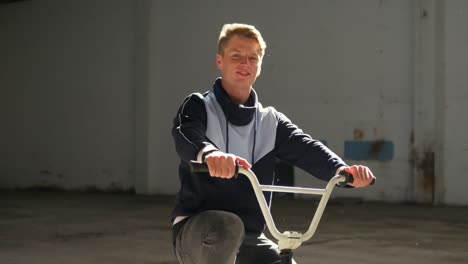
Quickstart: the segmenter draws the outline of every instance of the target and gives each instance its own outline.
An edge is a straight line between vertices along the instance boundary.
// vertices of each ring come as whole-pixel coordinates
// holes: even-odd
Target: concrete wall
[[[95,189],[124,190],[134,187],[133,161],[134,157],[133,135],[134,131],[132,70],[133,16],[133,4],[127,1],[25,1],[0,5],[0,75],[2,120],[1,141],[2,146],[0,187],[57,187],[69,189]]]
[[[442,38],[445,42],[441,43],[440,57],[442,76],[440,81],[442,92],[441,91],[443,100],[439,108],[443,117],[443,123],[436,124],[442,129],[441,136],[444,142],[441,146],[442,158],[441,174],[443,178],[443,189],[441,190],[442,196],[441,202],[452,204],[468,204],[468,197],[466,189],[468,182],[465,171],[468,160],[468,142],[465,137],[468,133],[468,75],[466,71],[468,68],[468,53],[466,49],[468,41],[468,2],[464,1],[446,1],[444,6],[439,9],[443,11]]]
[[[254,86],[265,105],[274,105],[314,137],[323,140],[339,154],[344,154],[344,140],[389,140],[395,143],[394,159],[390,161],[362,161],[374,169],[381,183],[371,190],[337,192],[338,195],[356,196],[374,199],[407,200],[412,192],[410,184],[411,176],[410,147],[412,101],[411,78],[412,45],[411,40],[411,4],[406,1],[297,1],[293,3],[264,1],[225,2],[221,1],[185,2],[183,6],[172,2],[162,1],[156,10],[162,38],[158,40],[158,49],[162,50],[159,59],[164,69],[159,81],[163,89],[157,92],[163,97],[167,97],[165,106],[173,111],[161,112],[166,120],[170,120],[185,96],[191,92],[208,90],[218,74],[214,63],[217,35],[222,24],[237,21],[258,25],[263,34],[268,46],[261,75]],[[297,170],[296,184],[305,186],[320,184],[311,177]],[[164,157],[164,165],[169,171],[174,162]],[[172,142],[164,142],[163,148],[172,150]],[[350,164],[363,162],[349,160]]]
[[[352,154],[347,163],[362,163],[370,166],[379,178],[378,184],[372,188],[357,190],[338,190],[335,195],[360,197],[373,200],[434,202],[468,204],[468,197],[463,190],[462,164],[467,161],[466,146],[459,142],[467,130],[466,113],[466,75],[462,73],[467,60],[463,48],[467,42],[466,21],[467,4],[462,1],[282,1],[121,1],[29,1],[0,5],[0,55],[2,59],[0,76],[2,117],[8,128],[1,131],[2,153],[0,187],[57,186],[69,189],[97,188],[104,189],[122,189],[135,188],[138,193],[174,193],[178,190],[177,159],[170,134],[172,119],[185,96],[191,92],[208,90],[218,74],[215,65],[216,39],[222,24],[233,22],[252,23],[260,29],[268,45],[262,73],[255,86],[264,105],[273,105],[314,137],[323,140],[340,155],[346,154],[345,142],[391,143],[393,150],[387,159],[354,160]],[[306,186],[323,184],[297,169],[296,185]]]

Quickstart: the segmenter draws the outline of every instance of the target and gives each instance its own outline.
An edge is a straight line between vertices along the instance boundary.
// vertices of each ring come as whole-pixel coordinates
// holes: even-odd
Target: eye
[[[240,55],[238,54],[233,54],[231,57],[234,59],[238,60],[239,58],[240,60]]]
[[[249,60],[252,62],[258,62],[258,58],[256,57],[249,57]]]

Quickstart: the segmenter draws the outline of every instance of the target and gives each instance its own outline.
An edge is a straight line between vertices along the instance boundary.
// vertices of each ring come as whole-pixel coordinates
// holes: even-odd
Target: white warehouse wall
[[[459,73],[467,60],[460,53],[465,45],[466,3],[462,1],[440,1],[443,11],[436,22],[429,11],[429,21],[436,27],[416,26],[420,12],[426,5],[435,5],[435,1],[385,1],[371,0],[349,1],[214,1],[119,1],[29,1],[0,5],[0,57],[5,58],[0,65],[1,111],[6,129],[1,130],[0,188],[51,186],[68,189],[83,189],[126,190],[135,188],[138,193],[174,194],[179,188],[177,169],[178,161],[170,133],[173,116],[188,93],[208,91],[218,74],[215,65],[216,39],[223,23],[242,22],[254,24],[261,30],[268,45],[262,73],[255,86],[263,105],[274,105],[315,138],[325,140],[330,148],[343,155],[345,141],[384,141],[393,143],[394,153],[390,160],[346,160],[350,164],[363,163],[371,167],[379,179],[375,187],[358,190],[337,190],[336,196],[350,196],[373,200],[431,202],[435,194],[438,203],[468,204],[468,196],[461,188],[461,165],[466,162],[466,147],[458,141],[465,132],[467,122],[460,121],[466,111],[465,75]],[[435,154],[435,185],[424,189],[417,177],[426,178],[425,171],[414,173],[414,149],[421,142],[433,147]],[[323,184],[296,169],[296,184],[305,186]],[[433,35],[444,40],[425,39]],[[438,78],[427,77],[442,71]],[[430,65],[432,57],[435,67],[417,66]],[[441,70],[439,60],[447,63]]]
[[[0,186],[6,188],[44,187],[49,188],[80,189],[128,190],[134,186],[133,160],[134,156],[133,131],[133,85],[132,64],[133,20],[132,3],[128,1],[26,1],[0,5],[0,76],[2,120],[1,139],[1,167]]]
[[[288,116],[308,133],[317,139],[326,140],[328,145],[339,154],[343,156],[345,140],[389,140],[395,143],[395,158],[390,161],[364,161],[379,177],[379,184],[369,190],[338,191],[337,195],[363,197],[367,199],[394,200],[408,200],[412,189],[410,183],[412,171],[409,161],[412,111],[411,69],[411,3],[407,1],[298,1],[291,2],[277,1],[229,1],[209,1],[195,2],[161,1],[156,9],[161,37],[158,41],[159,56],[158,60],[164,73],[160,75],[158,82],[162,88],[159,92],[161,97],[168,98],[164,102],[164,119],[171,120],[180,104],[189,93],[209,90],[213,81],[218,75],[215,64],[216,40],[223,23],[242,22],[254,24],[260,29],[268,45],[261,74],[254,86],[264,105],[273,105]],[[163,158],[165,167],[169,172],[175,165],[172,141],[168,140],[161,148],[169,150],[171,154]],[[297,170],[296,184],[306,186],[318,184],[312,177]],[[161,182],[167,183],[165,173]],[[350,164],[360,162],[349,160]]]

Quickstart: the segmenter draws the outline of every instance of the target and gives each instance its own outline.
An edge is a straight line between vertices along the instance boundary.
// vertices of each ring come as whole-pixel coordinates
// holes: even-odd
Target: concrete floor
[[[143,196],[123,194],[5,191],[0,191],[0,264],[20,264],[43,263],[47,264],[100,263],[175,263],[170,242],[171,233],[168,218],[174,197],[164,196]],[[402,205],[378,203],[360,203],[355,200],[343,202],[334,200],[329,203],[315,236],[295,251],[295,259],[300,263],[356,264],[379,263],[412,263],[416,264],[449,263],[468,263],[468,207],[437,207],[413,205]],[[296,200],[276,198],[273,205],[273,213],[279,229],[286,230],[303,230],[309,224],[316,202],[312,200]]]

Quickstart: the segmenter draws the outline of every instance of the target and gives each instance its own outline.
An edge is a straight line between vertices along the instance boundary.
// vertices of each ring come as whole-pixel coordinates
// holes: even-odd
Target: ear
[[[217,68],[220,70],[222,70],[223,65],[222,60],[222,55],[221,55],[217,53],[216,56],[216,60]]]

